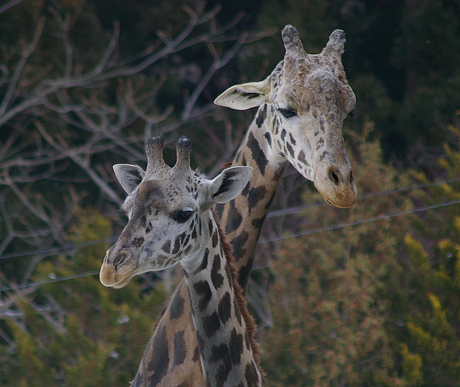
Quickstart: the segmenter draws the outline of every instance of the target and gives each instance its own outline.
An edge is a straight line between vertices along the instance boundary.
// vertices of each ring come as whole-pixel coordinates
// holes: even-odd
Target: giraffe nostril
[[[352,184],[353,184],[354,180],[354,177],[353,170],[350,171],[349,179],[349,183]]]
[[[124,262],[128,257],[128,256],[127,252],[121,252],[115,257],[113,267],[114,265],[115,269],[118,269],[118,266],[122,265]]]
[[[329,167],[328,175],[330,180],[337,186],[342,182],[342,175],[337,169],[337,168],[330,166],[332,167]]]
[[[333,182],[337,185],[339,184],[339,180],[337,175],[333,172],[335,171],[331,171],[330,173],[330,177]]]

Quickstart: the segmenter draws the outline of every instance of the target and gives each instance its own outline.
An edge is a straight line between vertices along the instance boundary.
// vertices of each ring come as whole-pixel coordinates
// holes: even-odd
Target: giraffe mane
[[[222,170],[230,167],[233,165],[233,159],[230,159],[230,160],[226,162],[223,164],[222,164],[221,168]]]
[[[263,385],[266,385],[266,377],[265,373],[260,366],[260,348],[255,339],[256,324],[247,307],[247,303],[244,297],[243,290],[238,281],[237,276],[238,272],[235,265],[235,260],[233,256],[231,244],[227,240],[226,236],[222,229],[219,219],[213,207],[212,212],[218,231],[225,258],[230,271],[233,284],[233,288],[234,294],[244,321],[245,321],[247,333],[256,364],[262,378]]]

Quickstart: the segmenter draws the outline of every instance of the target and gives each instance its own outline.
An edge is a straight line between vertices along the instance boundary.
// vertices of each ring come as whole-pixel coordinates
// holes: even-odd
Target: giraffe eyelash
[[[297,112],[295,110],[287,108],[278,108],[278,111],[286,118],[290,118],[297,115]]]
[[[180,210],[171,215],[173,216],[172,217],[176,222],[180,223],[184,223],[188,220],[189,220],[192,215],[195,212],[191,210]]]

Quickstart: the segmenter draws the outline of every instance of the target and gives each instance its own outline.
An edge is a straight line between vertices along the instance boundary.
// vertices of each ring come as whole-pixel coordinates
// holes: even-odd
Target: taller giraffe
[[[199,353],[206,385],[210,387],[263,387],[263,376],[258,365],[258,348],[252,337],[254,324],[247,311],[242,291],[232,270],[233,262],[223,234],[215,220],[211,210],[216,203],[224,203],[238,195],[249,180],[253,168],[240,166],[226,169],[211,181],[190,170],[191,141],[186,138],[180,138],[177,144],[177,161],[173,169],[164,163],[162,153],[164,140],[160,135],[147,141],[146,151],[148,157],[147,172],[139,174],[138,166],[122,164],[114,167],[121,184],[129,194],[122,207],[130,218],[117,241],[107,252],[100,271],[100,278],[103,285],[118,288],[125,286],[134,275],[153,270],[161,270],[181,262],[191,302],[192,318],[197,332]],[[183,339],[183,332],[176,332],[174,340],[179,346]],[[180,362],[181,353],[176,353],[174,362]]]
[[[241,110],[259,106],[258,111],[237,153],[232,165],[249,165],[254,170],[249,183],[239,197],[216,209],[231,244],[239,273],[238,280],[242,288],[246,289],[261,228],[288,162],[292,164],[302,176],[314,182],[315,186],[329,204],[344,208],[352,206],[357,198],[357,189],[344,145],[342,133],[343,121],[355,108],[355,96],[346,79],[346,75],[341,62],[341,56],[344,50],[345,36],[344,31],[336,30],[330,35],[328,43],[320,54],[310,55],[305,52],[296,29],[288,25],[282,30],[282,38],[286,51],[284,59],[264,81],[232,86],[216,99],[216,104]],[[185,286],[181,283],[173,295],[148,344],[132,386],[145,386],[191,387],[204,385],[199,359],[196,335],[191,318],[190,300]],[[174,339],[176,332],[183,332],[184,344],[178,347]],[[179,351],[182,357],[180,363],[174,360]]]

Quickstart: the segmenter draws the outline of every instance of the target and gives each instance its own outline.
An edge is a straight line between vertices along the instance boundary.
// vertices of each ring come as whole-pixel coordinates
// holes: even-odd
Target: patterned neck
[[[252,167],[253,171],[249,184],[237,198],[223,205],[216,206],[215,213],[225,231],[227,241],[231,243],[234,259],[234,287],[240,287],[242,296],[246,290],[262,226],[287,165],[287,161],[279,159],[279,155],[272,154],[270,125],[275,125],[272,107],[261,105],[237,153],[232,166],[247,165]],[[177,289],[148,344],[137,373],[131,387],[141,387],[180,385],[191,387],[203,386],[203,374],[201,356],[191,315],[192,305],[187,287],[181,284]],[[246,305],[243,298],[242,305]]]
[[[246,291],[262,226],[287,165],[287,160],[279,155],[273,153],[271,141],[276,122],[272,107],[265,104],[259,108],[256,116],[249,128],[246,136],[236,154],[232,166],[242,165],[252,166],[253,172],[249,184],[237,198],[223,205],[216,206],[216,212],[222,225],[225,225],[225,233],[233,248],[233,253],[238,271],[238,281],[241,287]]]
[[[262,386],[262,376],[257,364],[258,348],[252,338],[254,327],[254,323],[247,312],[245,302],[241,294],[241,289],[233,284],[232,259],[228,252],[229,248],[223,239],[219,229],[212,216],[208,225],[202,225],[209,228],[209,243],[204,247],[202,256],[197,257],[195,262],[184,265],[185,279],[190,296],[192,317],[197,334],[198,345],[202,368],[207,385],[212,387],[239,386]]]

